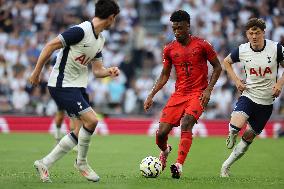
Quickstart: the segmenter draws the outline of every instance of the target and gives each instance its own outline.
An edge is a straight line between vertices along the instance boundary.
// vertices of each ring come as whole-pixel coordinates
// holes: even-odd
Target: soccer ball
[[[143,176],[147,178],[154,178],[158,177],[161,174],[162,170],[162,165],[160,161],[157,157],[149,156],[148,156],[141,161],[140,166],[140,171],[142,175]]]

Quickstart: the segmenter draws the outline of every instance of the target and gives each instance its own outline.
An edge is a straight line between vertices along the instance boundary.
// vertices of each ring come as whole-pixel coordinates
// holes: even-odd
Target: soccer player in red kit
[[[172,66],[175,66],[176,76],[175,92],[171,96],[163,110],[160,120],[159,128],[156,134],[156,143],[161,150],[160,157],[163,169],[165,168],[168,155],[172,149],[171,145],[167,144],[168,136],[173,127],[181,125],[181,136],[178,151],[178,156],[176,162],[170,167],[173,178],[179,179],[182,171],[182,166],[184,163],[192,143],[192,129],[204,110],[210,98],[211,92],[222,70],[220,63],[212,46],[205,40],[189,34],[190,22],[190,16],[186,11],[178,10],[171,15],[170,20],[172,23],[172,28],[176,39],[164,47],[163,56],[163,68],[159,77],[144,103],[144,108],[146,112],[151,106],[153,102],[153,98],[158,91],[166,84],[169,78]],[[213,67],[213,71],[209,83],[207,79],[208,74],[207,59]]]

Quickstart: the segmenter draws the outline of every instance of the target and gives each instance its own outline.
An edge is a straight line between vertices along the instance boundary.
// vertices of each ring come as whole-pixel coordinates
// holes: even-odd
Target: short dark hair
[[[170,21],[173,22],[178,22],[185,21],[189,23],[190,25],[190,16],[186,11],[182,10],[178,10],[174,12],[173,12],[170,18]]]
[[[266,26],[265,21],[263,19],[257,18],[251,18],[246,24],[245,29],[246,27],[246,31],[252,28],[253,30],[257,30],[255,29],[259,28],[263,31],[265,30]]]
[[[114,0],[98,0],[96,4],[95,5],[95,17],[97,17],[101,19],[105,19],[109,17],[109,16],[113,14],[115,15],[119,14],[120,10],[120,9],[116,1]]]

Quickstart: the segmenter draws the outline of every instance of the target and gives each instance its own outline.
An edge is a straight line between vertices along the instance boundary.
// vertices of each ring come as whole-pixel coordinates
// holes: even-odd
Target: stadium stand
[[[152,116],[161,109],[174,88],[174,81],[170,80],[164,88],[155,98],[155,107],[147,114],[143,112],[142,104],[159,73],[161,69],[161,52],[165,44],[174,39],[169,22],[169,16],[175,9],[183,9],[189,12],[191,16],[191,33],[207,38],[217,51],[221,61],[232,48],[245,41],[244,35],[241,28],[250,17],[261,17],[267,22],[266,37],[275,41],[280,41],[284,46],[284,0],[205,0],[119,0],[122,9],[116,24],[111,30],[103,33],[107,38],[106,47],[103,52],[104,62],[108,65],[119,66],[123,73],[118,79],[96,79],[90,72],[88,91],[92,103],[97,111],[109,116]],[[94,14],[94,0],[36,0],[32,1],[24,0],[0,0],[0,23],[0,114],[37,115],[54,115],[57,110],[55,103],[51,99],[46,87],[48,75],[52,68],[53,60],[45,66],[45,70],[42,75],[40,87],[31,87],[27,80],[45,42],[54,37],[72,23],[79,23],[85,20],[89,20]],[[225,72],[223,72],[214,90],[208,107],[202,118],[207,119],[221,119],[228,118],[238,96],[237,91]],[[284,92],[275,102],[272,118],[284,118]],[[235,67],[238,71],[244,78],[244,73],[241,67]]]

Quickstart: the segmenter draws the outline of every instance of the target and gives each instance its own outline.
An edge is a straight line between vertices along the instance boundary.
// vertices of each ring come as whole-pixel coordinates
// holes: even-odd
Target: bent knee
[[[160,123],[159,129],[157,131],[156,135],[158,138],[162,138],[167,136],[172,129],[173,126],[171,124],[165,123]]]
[[[197,121],[192,115],[185,115],[183,119],[182,120],[181,129],[184,131],[191,131],[194,125]]]
[[[245,131],[242,137],[243,140],[249,143],[252,143],[254,139],[256,136],[256,135],[253,130],[249,129]]]
[[[230,123],[235,126],[239,128],[242,128],[247,122],[248,117],[243,113],[241,112],[233,112],[231,118]]]
[[[160,139],[161,139],[167,136],[167,134],[168,134],[166,130],[160,130],[160,128],[156,134],[156,137]]]
[[[85,125],[87,128],[95,128],[97,126],[98,122],[99,121],[95,118],[92,118],[89,120],[88,121]]]

